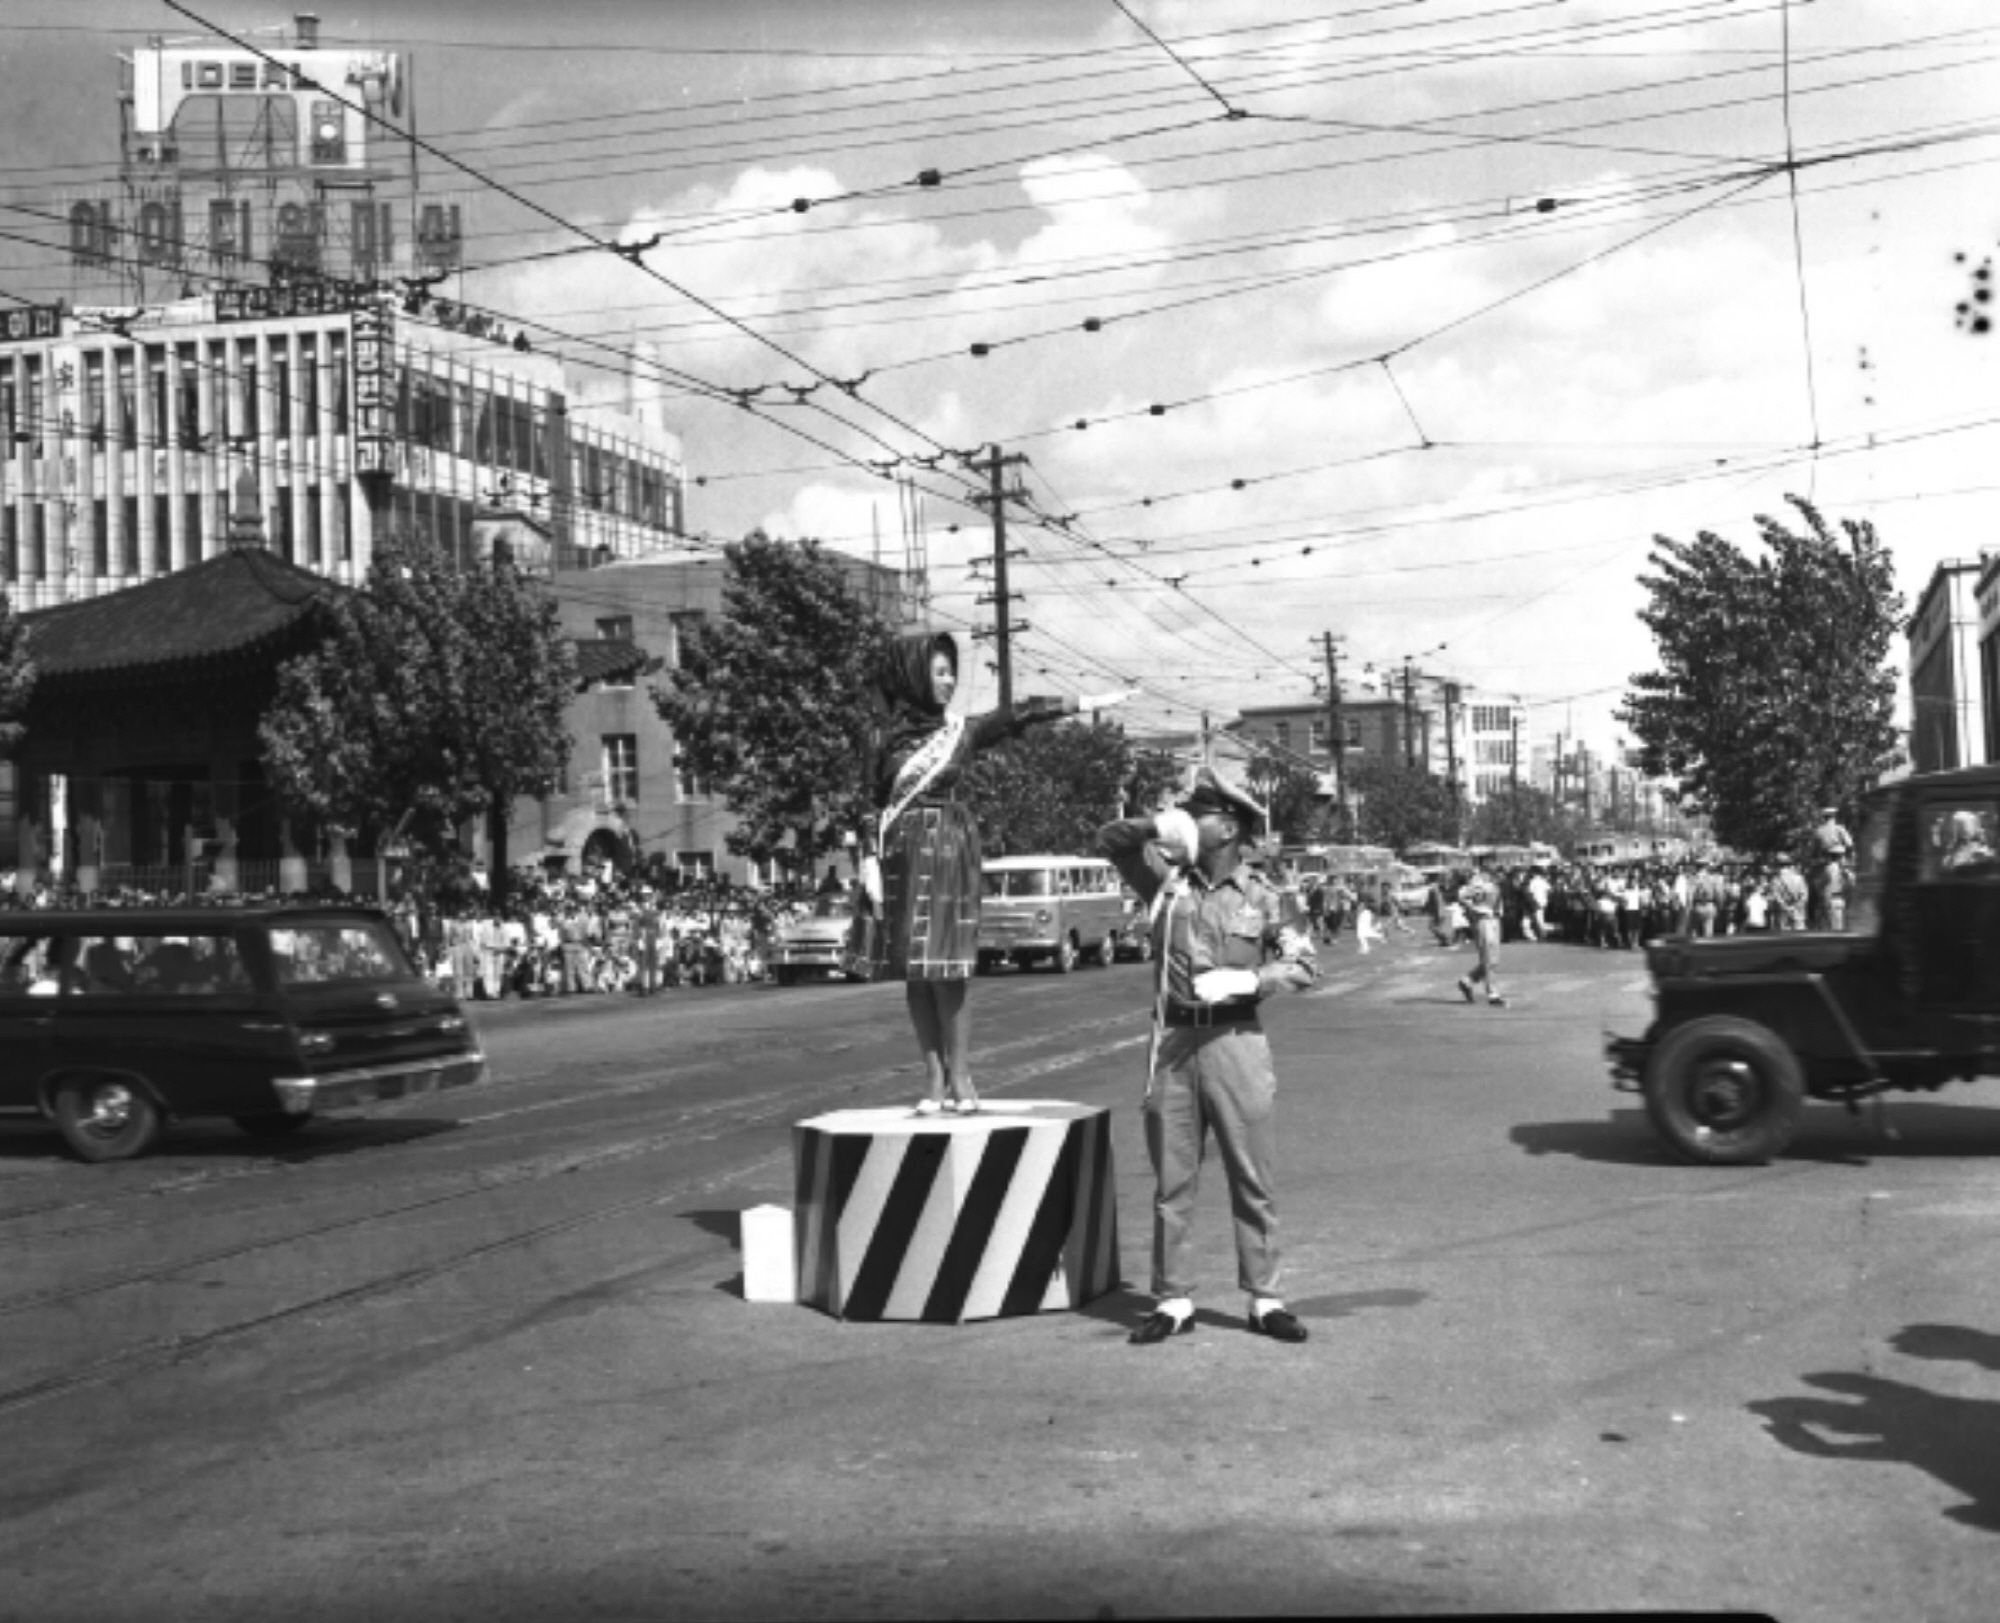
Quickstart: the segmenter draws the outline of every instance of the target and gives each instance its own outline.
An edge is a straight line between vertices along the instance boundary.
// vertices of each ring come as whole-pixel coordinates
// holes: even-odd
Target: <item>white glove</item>
[[[1213,1003],[1255,996],[1260,984],[1255,970],[1218,968],[1203,972],[1194,978],[1192,988],[1196,997],[1204,1003]]]
[[[866,856],[861,860],[859,876],[861,889],[868,898],[872,907],[878,914],[883,906],[884,894],[881,870],[878,859],[873,856]]]
[[[1093,713],[1119,705],[1136,696],[1139,690],[1134,688],[1091,695],[1084,695],[1077,698],[1079,713]]]
[[[1176,807],[1160,814],[1155,818],[1156,842],[1169,863],[1185,865],[1194,861],[1199,849],[1199,834],[1193,816]]]

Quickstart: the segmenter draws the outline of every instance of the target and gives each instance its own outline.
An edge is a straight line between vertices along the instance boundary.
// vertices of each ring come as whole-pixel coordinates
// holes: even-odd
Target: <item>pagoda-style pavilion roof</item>
[[[22,617],[37,670],[37,691],[127,684],[146,679],[176,680],[210,675],[229,664],[285,652],[320,621],[327,604],[350,589],[259,548],[236,548],[188,567],[105,595],[26,613]]]

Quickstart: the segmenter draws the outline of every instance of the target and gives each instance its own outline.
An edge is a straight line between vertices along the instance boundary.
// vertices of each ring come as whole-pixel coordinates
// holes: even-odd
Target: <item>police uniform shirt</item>
[[[1184,890],[1163,907],[1153,926],[1153,943],[1165,966],[1169,1001],[1181,1007],[1201,1006],[1192,983],[1210,969],[1248,969],[1257,972],[1259,999],[1286,987],[1304,987],[1317,979],[1316,963],[1294,903],[1245,867],[1241,866],[1211,887],[1197,869],[1187,871]],[[1098,847],[1149,909],[1174,872],[1154,842],[1151,818],[1112,823],[1099,832]],[[1280,930],[1298,930],[1297,939],[1281,943]],[[1265,962],[1267,953],[1284,953],[1277,961]]]

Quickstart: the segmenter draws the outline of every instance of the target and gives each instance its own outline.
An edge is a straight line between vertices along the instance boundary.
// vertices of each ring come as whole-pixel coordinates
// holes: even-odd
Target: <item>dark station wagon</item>
[[[384,916],[367,908],[258,907],[0,913],[0,1115],[51,1119],[79,1158],[101,1162],[143,1155],[176,1118],[226,1117],[254,1136],[290,1135],[319,1114],[484,1081],[486,1063],[455,1000],[420,978]]]
[[[1675,937],[1647,944],[1657,1014],[1642,1038],[1613,1038],[1606,1047],[1616,1086],[1642,1093],[1655,1130],[1686,1159],[1727,1165],[1764,1161],[1786,1149],[1809,1097],[1857,1106],[1891,1091],[1934,1091],[1954,1080],[2000,1075],[2000,765],[1910,777],[1870,795],[1857,841],[1854,889],[1843,932],[1785,932],[1700,940]]]

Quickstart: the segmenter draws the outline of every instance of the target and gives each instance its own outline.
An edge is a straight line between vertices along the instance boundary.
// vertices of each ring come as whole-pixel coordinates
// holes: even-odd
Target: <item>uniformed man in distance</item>
[[[1303,919],[1291,917],[1279,892],[1244,866],[1244,846],[1268,820],[1250,795],[1203,767],[1183,804],[1158,816],[1114,822],[1099,830],[1097,846],[1149,908],[1157,981],[1144,1124],[1155,1179],[1152,1289],[1157,1305],[1130,1338],[1137,1345],[1151,1345],[1194,1329],[1188,1233],[1208,1132],[1215,1132],[1230,1192],[1240,1286],[1249,1296],[1248,1328],[1283,1342],[1304,1342],[1308,1330],[1283,1304],[1274,1179],[1274,1069],[1258,1016],[1260,1000],[1283,988],[1300,988],[1317,979],[1313,945]]]

